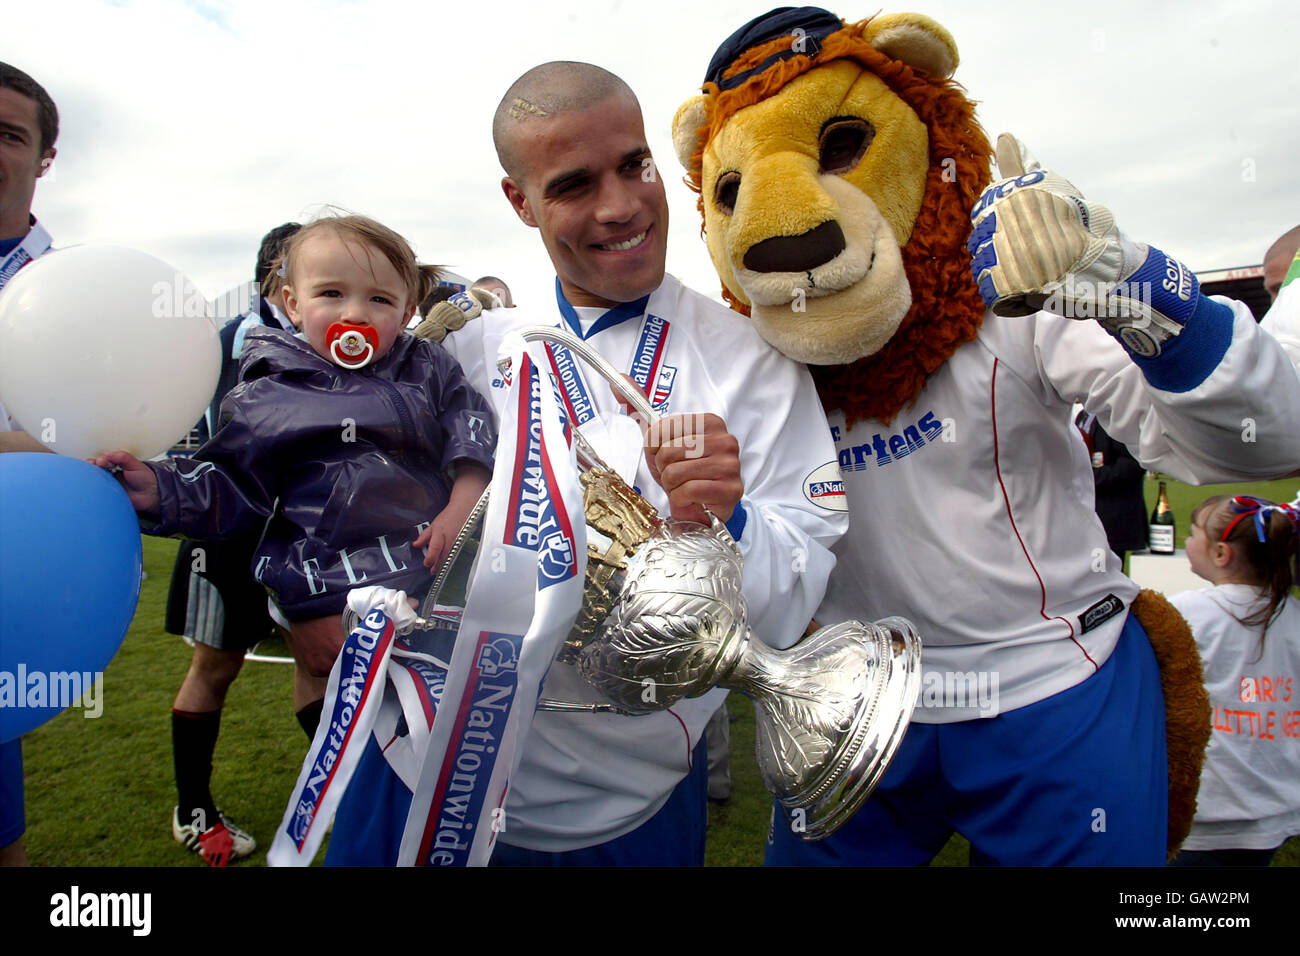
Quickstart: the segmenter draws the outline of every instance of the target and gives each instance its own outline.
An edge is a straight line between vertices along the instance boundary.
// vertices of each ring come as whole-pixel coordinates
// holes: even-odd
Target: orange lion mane
[[[929,139],[929,163],[923,202],[910,238],[901,250],[913,303],[896,333],[879,352],[840,366],[809,366],[825,410],[843,409],[850,428],[856,420],[874,418],[888,424],[900,411],[914,403],[926,381],[958,347],[976,337],[986,309],[970,274],[970,255],[965,246],[970,232],[969,212],[990,180],[992,148],[975,118],[975,106],[959,84],[927,74],[874,49],[861,33],[869,18],[828,35],[815,57],[801,55],[779,60],[735,89],[723,92],[714,83],[706,83],[702,91],[709,95],[709,121],[702,125],[685,183],[700,196],[697,205],[703,217],[702,160],[704,146],[737,111],[774,95],[797,76],[836,59],[852,59],[882,80],[926,123]],[[752,68],[790,44],[790,37],[781,37],[746,51],[727,71],[728,77]],[[750,310],[724,285],[722,295],[732,308],[747,315]]]

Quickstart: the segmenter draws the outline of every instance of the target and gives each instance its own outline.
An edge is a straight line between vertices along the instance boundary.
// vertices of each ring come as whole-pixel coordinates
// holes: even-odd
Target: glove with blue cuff
[[[972,274],[987,305],[1000,316],[1025,316],[1041,309],[1069,318],[1095,319],[1136,358],[1151,359],[1161,354],[1181,333],[1201,301],[1198,281],[1187,267],[1153,247],[1130,241],[1117,230],[1112,212],[1103,205],[1085,200],[1072,183],[1042,167],[1013,135],[1003,133],[997,140],[997,165],[1003,179],[984,190],[972,214],[973,232],[967,246],[972,255]]]

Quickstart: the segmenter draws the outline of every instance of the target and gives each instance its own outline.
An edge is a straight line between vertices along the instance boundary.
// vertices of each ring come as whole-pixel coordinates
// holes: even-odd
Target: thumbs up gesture
[[[1198,283],[1186,267],[1155,249],[1129,240],[1120,233],[1109,208],[1086,200],[1075,186],[1058,174],[1045,170],[1015,136],[1003,133],[997,140],[997,164],[1002,179],[985,189],[972,213],[973,232],[967,246],[972,255],[972,274],[986,303],[1000,316],[1024,316],[1043,309],[1071,318],[1096,319],[1133,354],[1148,358],[1160,354],[1165,343],[1179,334],[1198,301]]]

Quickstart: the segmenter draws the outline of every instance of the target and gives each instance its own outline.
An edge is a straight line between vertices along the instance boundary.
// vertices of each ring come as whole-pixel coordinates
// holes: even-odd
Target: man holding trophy
[[[663,419],[642,441],[641,429],[621,409],[610,387],[561,347],[550,350],[568,415],[604,458],[665,517],[704,522],[706,506],[727,527],[744,557],[743,591],[751,627],[762,640],[783,648],[798,642],[817,607],[835,559],[828,549],[848,526],[842,497],[809,493],[836,466],[834,449],[808,372],[768,347],[741,316],[685,288],[665,272],[668,214],[665,190],[653,166],[636,97],[621,80],[595,65],[548,62],[525,73],[506,93],[494,118],[494,141],[505,172],[503,190],[522,222],[538,229],[558,276],[555,306],[493,310],[446,339],[468,377],[500,410],[506,384],[496,368],[498,348],[508,332],[529,325],[561,326],[576,334],[634,381]],[[538,712],[510,789],[492,862],[519,865],[696,865],[703,864],[706,763],[700,735],[724,692],[716,690],[648,715]],[[548,698],[597,699],[574,668],[557,663],[549,672],[543,692]]]
[[[919,685],[919,639],[907,621],[841,622],[803,638],[836,559],[829,550],[848,526],[841,479],[821,408],[807,371],[767,346],[744,318],[686,289],[665,272],[667,201],[647,148],[639,104],[624,82],[599,67],[558,61],[534,68],[514,83],[497,110],[493,135],[504,170],[503,190],[522,222],[538,229],[557,273],[555,308],[493,309],[446,340],[471,383],[491,399],[500,435],[492,484],[465,525],[418,618],[401,592],[359,587],[348,595],[355,620],[330,678],[327,709],[268,859],[277,866],[309,864],[333,814],[327,865],[701,865],[704,859],[707,767],[703,730],[728,687],[756,701],[759,771],[791,819],[792,830],[817,840],[847,820],[871,791],[900,741]]]

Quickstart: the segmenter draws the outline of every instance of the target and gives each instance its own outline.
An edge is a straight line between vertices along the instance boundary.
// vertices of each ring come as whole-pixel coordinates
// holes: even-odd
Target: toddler
[[[327,675],[342,644],[341,616],[350,587],[376,584],[412,592],[429,585],[430,570],[436,570],[490,477],[495,437],[492,415],[483,399],[465,380],[458,364],[442,347],[402,332],[435,280],[433,268],[418,266],[409,245],[397,233],[363,216],[319,218],[287,241],[280,260],[283,307],[298,333],[263,328],[249,332],[242,355],[240,381],[221,404],[219,431],[190,459],[144,463],[123,450],[100,455],[95,464],[117,470],[147,533],[215,540],[265,528],[252,568],[288,621],[294,655],[315,676]]]

